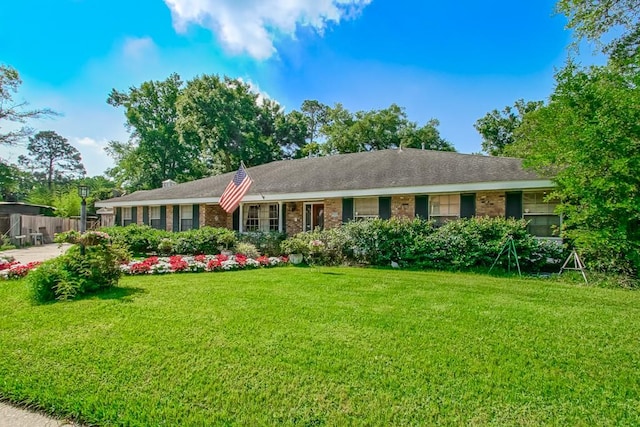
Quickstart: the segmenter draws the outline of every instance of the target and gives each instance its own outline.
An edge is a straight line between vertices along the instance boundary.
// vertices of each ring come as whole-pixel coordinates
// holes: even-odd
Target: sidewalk
[[[14,257],[16,261],[24,264],[35,261],[44,261],[62,255],[71,245],[66,243],[61,245],[55,243],[51,244],[38,245],[17,249],[6,250],[0,252],[0,256],[6,255]],[[2,427],[1,423],[0,427]]]
[[[0,401],[0,427],[67,427],[76,426],[76,424],[66,422],[66,421],[57,420],[41,414],[27,410],[16,408]]]
[[[28,410],[15,407],[0,401],[0,427],[53,427],[72,426],[76,425],[65,421],[57,420],[41,414]],[[9,250],[0,252],[0,256],[5,255],[11,256],[21,263],[26,263],[36,261],[44,261],[58,256],[64,253],[71,245],[67,244],[60,245],[56,244],[47,244],[18,249]]]

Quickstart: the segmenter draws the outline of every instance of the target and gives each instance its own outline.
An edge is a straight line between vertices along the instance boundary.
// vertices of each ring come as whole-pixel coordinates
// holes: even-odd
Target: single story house
[[[553,237],[554,226],[560,225],[560,217],[554,211],[557,204],[546,200],[546,194],[553,186],[552,180],[523,169],[521,159],[414,149],[390,149],[321,157],[278,161],[246,169],[253,182],[237,210],[228,215],[218,204],[221,194],[234,176],[233,172],[180,184],[165,180],[162,188],[135,192],[124,196],[96,202],[97,207],[113,209],[115,225],[144,224],[170,231],[187,230],[204,226],[225,227],[239,231],[281,231],[289,235],[308,230],[337,227],[346,222],[363,218],[422,217],[440,222],[475,216],[527,218],[531,233],[540,237]]]

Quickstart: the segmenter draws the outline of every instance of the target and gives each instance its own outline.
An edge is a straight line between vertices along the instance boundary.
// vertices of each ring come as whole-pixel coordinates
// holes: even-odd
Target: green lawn
[[[52,413],[99,425],[416,425],[420,424],[531,425],[640,425],[640,292],[563,285],[549,281],[491,277],[482,275],[345,268],[288,268],[250,271],[122,278],[121,288],[81,301],[33,306],[28,300],[24,282],[0,282],[0,398],[35,406]]]

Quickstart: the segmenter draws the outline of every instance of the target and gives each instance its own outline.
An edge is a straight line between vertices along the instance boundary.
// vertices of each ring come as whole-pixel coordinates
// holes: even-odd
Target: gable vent
[[[174,181],[170,179],[168,179],[162,182],[162,188],[167,188],[172,187],[178,184]]]

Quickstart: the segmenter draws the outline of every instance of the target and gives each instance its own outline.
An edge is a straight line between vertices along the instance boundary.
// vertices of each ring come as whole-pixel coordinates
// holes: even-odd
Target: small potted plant
[[[281,248],[282,252],[288,255],[289,259],[292,264],[299,264],[303,261],[304,255],[309,252],[309,246],[306,242],[301,239],[296,237],[292,237],[281,242]]]

